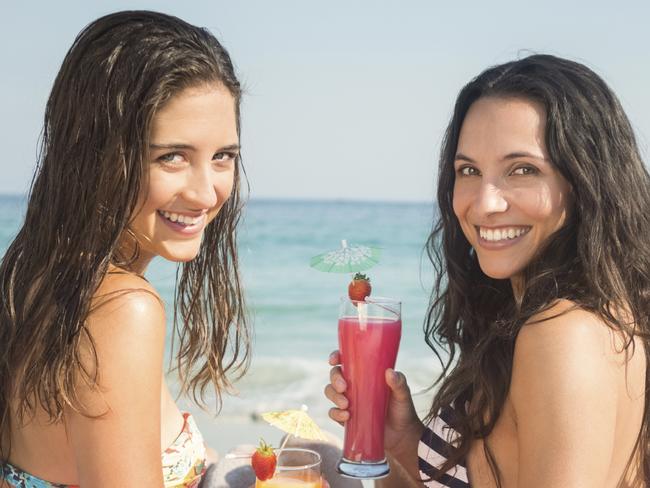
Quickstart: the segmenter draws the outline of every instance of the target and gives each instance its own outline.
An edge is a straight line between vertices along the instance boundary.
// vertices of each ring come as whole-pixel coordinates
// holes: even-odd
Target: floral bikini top
[[[206,451],[204,441],[192,416],[188,413],[183,413],[184,423],[181,432],[171,445],[162,454],[164,488],[197,488],[205,471]],[[78,485],[68,485],[52,483],[36,477],[12,465],[7,463],[2,471],[4,482],[8,484],[8,488],[79,488]]]

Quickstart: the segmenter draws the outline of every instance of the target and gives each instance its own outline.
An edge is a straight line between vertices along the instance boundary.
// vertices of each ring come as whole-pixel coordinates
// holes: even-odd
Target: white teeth
[[[177,222],[186,225],[193,225],[197,224],[200,220],[201,216],[193,218],[189,216],[186,216],[175,213],[171,213],[166,211],[159,211],[160,214],[167,219],[173,222]]]
[[[492,242],[513,239],[521,235],[526,233],[529,229],[525,228],[490,229],[479,228],[479,233],[481,238]]]

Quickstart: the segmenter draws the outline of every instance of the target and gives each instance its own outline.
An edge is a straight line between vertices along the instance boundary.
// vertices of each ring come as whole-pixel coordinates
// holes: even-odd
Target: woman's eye
[[[213,160],[217,161],[218,162],[224,162],[236,159],[237,155],[237,153],[229,152],[219,152],[214,155]]]
[[[184,162],[184,158],[181,154],[177,153],[169,153],[161,156],[157,158],[157,161],[165,164],[172,165],[176,165]]]
[[[514,175],[518,175],[522,176],[533,175],[539,173],[539,171],[537,168],[530,166],[521,166],[519,167],[514,169],[512,173]]]
[[[474,176],[479,174],[479,172],[476,168],[469,166],[460,167],[457,171],[459,175],[464,176]]]

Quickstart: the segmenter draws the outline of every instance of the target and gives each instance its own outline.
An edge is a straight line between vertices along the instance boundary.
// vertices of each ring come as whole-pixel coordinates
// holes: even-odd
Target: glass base
[[[343,476],[348,478],[359,479],[378,479],[386,477],[390,472],[389,462],[385,459],[378,462],[360,462],[350,461],[342,457],[337,464],[337,472]]]

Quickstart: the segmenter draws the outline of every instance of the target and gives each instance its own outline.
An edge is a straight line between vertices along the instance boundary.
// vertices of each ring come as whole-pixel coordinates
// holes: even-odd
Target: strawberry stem
[[[273,454],[274,450],[274,448],[270,445],[266,443],[263,438],[260,438],[260,447],[259,445],[258,451],[263,453],[267,455]]]

